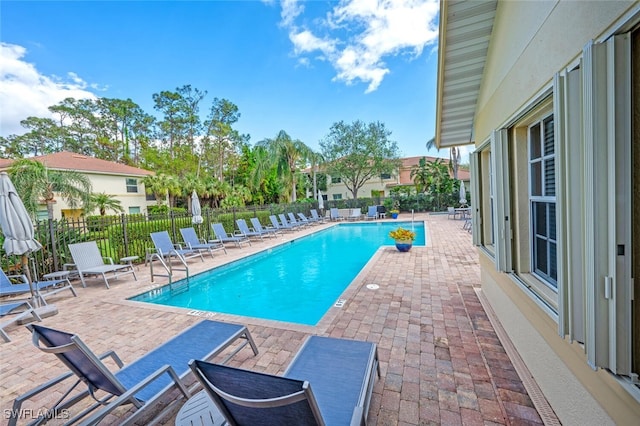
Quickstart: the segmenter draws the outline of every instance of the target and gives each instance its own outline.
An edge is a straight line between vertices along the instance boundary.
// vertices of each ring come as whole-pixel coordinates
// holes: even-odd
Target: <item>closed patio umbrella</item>
[[[320,190],[318,190],[318,207],[320,210],[324,210],[324,201]]]
[[[192,214],[192,223],[195,224],[199,224],[203,223],[203,218],[201,214],[201,207],[198,196],[195,190],[192,193],[192,202],[191,206]]]
[[[31,286],[31,292],[35,299],[35,293],[28,265],[28,254],[32,252],[40,250],[42,246],[34,237],[34,229],[33,224],[25,207],[7,173],[3,171],[0,175],[0,226],[5,239],[3,248],[8,255],[20,255],[23,270],[28,279]]]
[[[460,198],[460,203],[463,205],[467,205],[466,192],[464,181],[461,180],[460,183],[460,194],[459,192]]]

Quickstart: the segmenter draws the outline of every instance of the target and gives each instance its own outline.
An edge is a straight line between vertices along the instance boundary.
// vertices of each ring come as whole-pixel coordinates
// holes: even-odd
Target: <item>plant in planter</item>
[[[397,249],[402,252],[406,252],[410,250],[415,239],[416,233],[410,230],[399,227],[398,228],[389,232],[390,237],[395,240],[395,244]]]
[[[389,213],[390,213],[392,218],[395,219],[397,218],[399,214],[399,210],[395,209],[391,209]]]

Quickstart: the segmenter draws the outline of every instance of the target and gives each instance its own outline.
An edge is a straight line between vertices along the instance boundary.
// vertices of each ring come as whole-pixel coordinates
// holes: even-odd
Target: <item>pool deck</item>
[[[229,365],[274,374],[282,374],[308,334],[374,341],[379,351],[381,376],[375,385],[368,420],[369,425],[457,425],[559,424],[528,376],[521,379],[518,372],[526,376],[526,368],[504,337],[489,308],[484,309],[477,250],[471,245],[471,234],[462,228],[464,221],[447,219],[447,215],[419,214],[414,219],[426,221],[427,247],[414,246],[409,253],[401,253],[391,246],[380,248],[341,297],[345,302],[342,307],[332,307],[316,327],[221,314],[210,315],[183,309],[131,302],[127,298],[167,283],[161,276],[151,283],[149,266],[139,265],[137,282],[131,276],[111,281],[109,290],[100,279],[89,279],[87,289],[74,280],[78,298],[63,291],[48,300],[58,308],[58,313],[43,320],[42,324],[78,334],[96,354],[113,348],[125,363],[131,362],[203,317],[247,325],[260,351],[256,357],[246,347],[230,360]],[[6,329],[13,341],[0,344],[0,407],[4,417],[16,396],[68,370],[52,355],[44,354],[32,345],[30,333],[25,327],[13,325]],[[293,239],[334,223],[327,223],[240,248],[230,247],[227,254],[216,252],[213,259],[207,254],[204,262],[194,258],[189,261],[191,275]],[[30,402],[23,408],[37,410],[51,406],[64,389],[57,390]],[[115,424],[130,411],[125,406],[106,418],[104,424]],[[173,424],[176,409],[160,424]],[[400,220],[410,219],[410,214],[401,214]],[[376,289],[367,288],[369,284],[378,284]]]

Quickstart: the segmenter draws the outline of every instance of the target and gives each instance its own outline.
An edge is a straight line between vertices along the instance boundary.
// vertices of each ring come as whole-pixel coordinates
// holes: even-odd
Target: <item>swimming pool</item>
[[[388,236],[389,231],[399,226],[414,230],[416,234],[414,245],[425,245],[425,230],[422,222],[392,222],[341,224],[292,241],[241,260],[190,277],[188,291],[177,293],[165,286],[134,297],[129,300],[186,308],[194,310],[225,313],[309,325],[315,325],[335,302],[381,245],[393,245],[393,241]]]

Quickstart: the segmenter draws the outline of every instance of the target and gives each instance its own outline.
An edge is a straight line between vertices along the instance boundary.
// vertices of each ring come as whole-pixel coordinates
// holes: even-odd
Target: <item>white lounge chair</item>
[[[102,276],[107,288],[110,288],[106,274],[111,273],[116,278],[131,273],[136,281],[137,279],[133,266],[128,264],[114,264],[112,258],[102,256],[95,241],[71,244],[68,245],[73,261],[81,280],[83,287],[86,287],[85,276],[97,275]],[[109,263],[105,263],[104,259],[108,259]]]

